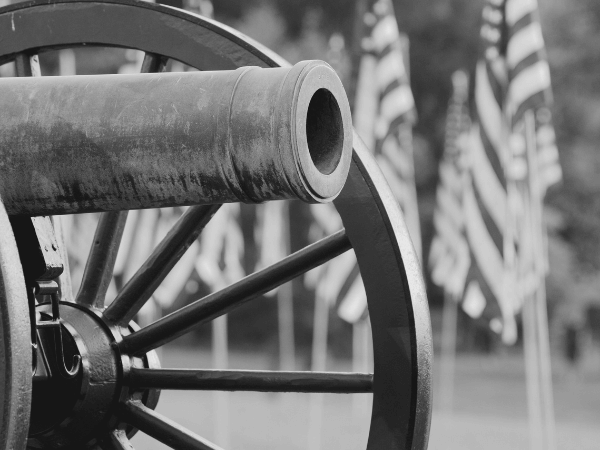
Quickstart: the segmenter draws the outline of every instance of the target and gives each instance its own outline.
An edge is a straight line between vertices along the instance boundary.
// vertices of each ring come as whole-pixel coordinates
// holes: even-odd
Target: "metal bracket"
[[[43,329],[47,329],[51,330],[53,337],[56,365],[59,374],[64,378],[69,379],[76,376],[81,365],[81,355],[74,355],[72,365],[70,369],[66,367],[63,341],[62,336],[61,323],[59,307],[58,284],[54,281],[38,281],[34,283],[34,295],[50,295],[51,303],[52,318],[49,320],[43,320],[37,321],[36,326],[37,330]],[[43,351],[43,346],[38,349]],[[39,337],[39,333],[36,335]]]

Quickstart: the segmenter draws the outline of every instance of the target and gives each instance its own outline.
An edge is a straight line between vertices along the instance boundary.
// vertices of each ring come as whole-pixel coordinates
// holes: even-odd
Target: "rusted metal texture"
[[[241,201],[251,203],[279,199],[300,199],[307,202],[327,202],[337,196],[344,184],[350,164],[352,140],[351,120],[347,99],[339,78],[325,62],[306,61],[289,68],[269,68],[245,67],[233,71],[64,77],[16,78],[0,80],[0,194],[10,215],[46,215]]]

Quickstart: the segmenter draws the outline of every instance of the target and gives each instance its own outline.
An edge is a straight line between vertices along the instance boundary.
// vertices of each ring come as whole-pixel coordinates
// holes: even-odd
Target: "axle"
[[[298,199],[308,202],[331,201],[342,189],[350,165],[352,134],[349,107],[341,82],[329,66],[319,61],[306,61],[289,68],[266,69],[247,67],[232,71],[0,79],[0,195],[9,215],[45,215],[231,202],[253,203],[279,199]]]

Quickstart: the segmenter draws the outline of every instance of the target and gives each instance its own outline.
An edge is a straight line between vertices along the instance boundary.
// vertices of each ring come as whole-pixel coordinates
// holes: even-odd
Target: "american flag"
[[[509,212],[505,171],[505,147],[506,124],[504,113],[507,77],[504,53],[504,5],[503,1],[489,0],[483,10],[483,21],[481,32],[485,56],[477,63],[474,79],[473,123],[468,141],[471,183],[467,183],[463,200],[467,238],[470,246],[472,262],[467,281],[462,308],[473,318],[492,318],[490,324],[495,331],[502,332],[504,341],[509,342],[516,340],[515,312],[512,301],[513,296],[509,290],[514,284],[508,279],[509,273],[505,268],[505,258],[512,250],[507,246],[507,217]]]
[[[353,113],[355,128],[368,147],[373,150],[374,155],[401,207],[417,254],[421,257],[421,240],[414,174],[412,139],[412,128],[416,119],[415,105],[406,68],[408,57],[408,39],[399,32],[391,0],[376,0],[371,2],[364,18],[365,29],[362,47],[355,105]],[[366,295],[355,257],[351,251],[307,275],[307,284],[315,288],[317,297],[337,306],[338,314],[344,320],[353,323],[367,316]],[[342,227],[341,221],[332,206],[315,204],[312,208],[315,224],[312,231],[313,238],[317,239]]]
[[[465,143],[470,125],[468,106],[468,75],[462,71],[458,71],[453,74],[453,94],[449,104],[447,116],[444,154],[440,163],[439,174],[439,181],[436,197],[436,208],[434,212],[434,224],[435,234],[430,248],[429,261],[432,281],[450,295],[453,300],[459,301],[462,297],[466,276],[471,263],[468,243],[464,234],[463,193],[467,169],[466,160]]]
[[[408,38],[400,33],[391,0],[375,0],[364,18],[366,31],[362,43],[362,51],[354,114],[354,125],[367,147],[373,150],[375,157],[400,205],[418,256],[421,258],[421,239],[415,182],[412,140],[412,129],[417,117],[407,69],[408,59]]]
[[[514,186],[515,203],[522,207],[522,213],[514,219],[515,234],[519,245],[514,264],[514,270],[517,275],[519,300],[521,304],[539,288],[547,271],[548,264],[545,243],[536,237],[546,235],[541,215],[543,198],[548,187],[561,180],[562,176],[552,123],[550,108],[552,97],[549,68],[539,18],[537,0],[526,0],[520,1],[506,0],[506,24],[508,31],[506,54],[508,83],[506,107],[510,130],[508,153],[511,166],[509,183]]]
[[[540,281],[540,277],[533,279],[531,269],[543,257],[532,251],[531,232],[543,233],[543,230],[531,230],[532,188],[540,201],[547,187],[561,179],[561,172],[549,113],[550,91],[549,67],[544,54],[544,46],[537,14],[536,0],[488,0],[484,7],[481,34],[484,46],[484,57],[476,65],[473,114],[473,123],[469,139],[470,171],[471,181],[465,190],[463,201],[466,226],[466,235],[470,245],[472,262],[467,281],[462,308],[473,317],[491,318],[490,327],[501,334],[506,343],[514,342],[516,338],[515,316],[522,306],[526,285],[531,291]],[[533,114],[533,125],[535,156],[533,166],[526,156],[527,141],[525,121],[528,111]]]
[[[506,110],[511,130],[510,143],[510,153],[517,161],[523,152],[523,137],[524,123],[527,113],[533,113],[533,123],[535,132],[536,152],[536,174],[539,180],[538,191],[542,198],[548,187],[562,180],[562,173],[557,150],[550,109],[552,98],[550,74],[539,17],[537,0],[506,0],[506,20],[507,34],[506,57],[508,80]]]

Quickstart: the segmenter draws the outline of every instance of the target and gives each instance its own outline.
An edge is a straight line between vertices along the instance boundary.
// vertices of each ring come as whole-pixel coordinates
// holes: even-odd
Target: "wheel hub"
[[[41,329],[39,335],[51,374],[47,379],[34,381],[31,419],[28,448],[54,448],[59,449],[92,447],[97,437],[103,435],[103,428],[114,429],[120,425],[114,413],[119,401],[131,398],[141,401],[152,410],[158,402],[159,390],[131,391],[124,381],[131,367],[156,368],[161,367],[155,352],[150,352],[143,357],[133,357],[121,353],[116,345],[124,336],[138,328],[133,322],[128,328],[110,326],[99,317],[94,310],[71,303],[61,302],[61,311],[64,358],[68,365],[75,355],[81,355],[81,367],[73,378],[61,377],[56,367],[56,355],[51,337]],[[44,304],[36,308],[44,320],[51,316],[50,305]],[[130,427],[126,429],[128,435],[133,435],[136,431]],[[38,366],[45,363],[38,358]]]

